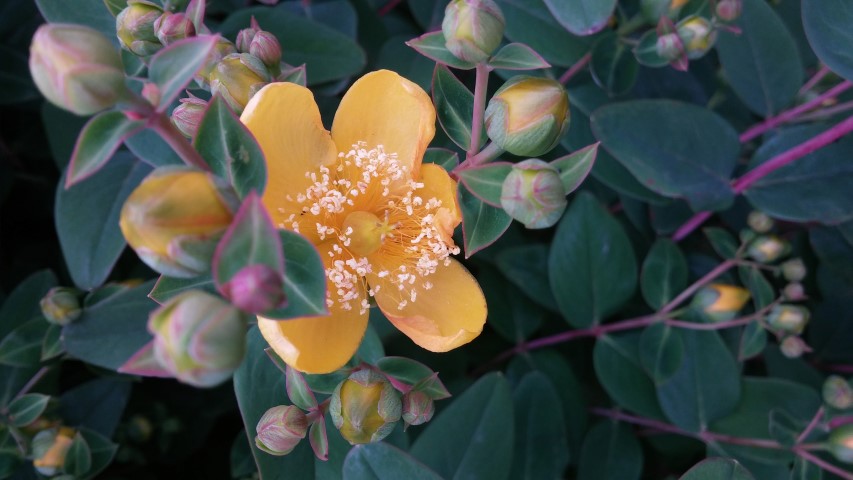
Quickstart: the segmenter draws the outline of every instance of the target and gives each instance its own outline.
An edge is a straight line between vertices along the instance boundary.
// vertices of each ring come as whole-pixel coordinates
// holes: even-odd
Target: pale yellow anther
[[[348,214],[344,221],[342,230],[350,240],[348,248],[354,254],[360,256],[367,256],[377,251],[381,246],[384,235],[388,233],[388,229],[387,224],[371,212],[363,211],[355,211]]]

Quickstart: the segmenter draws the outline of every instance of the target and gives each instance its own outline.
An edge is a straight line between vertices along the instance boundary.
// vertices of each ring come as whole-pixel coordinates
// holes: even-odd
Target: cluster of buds
[[[751,296],[749,290],[738,286],[714,283],[706,286],[699,290],[693,298],[691,305],[691,309],[712,322],[721,322],[733,319],[743,308]]]
[[[34,437],[31,444],[33,459],[33,467],[42,475],[48,476],[53,476],[59,473],[63,469],[68,452],[74,440],[76,434],[76,430],[66,427],[57,427],[40,431]]]
[[[672,20],[666,16],[661,17],[656,31],[657,39],[655,46],[656,54],[662,59],[678,70],[687,70],[690,60],[701,58],[714,46],[717,38],[717,29],[714,23],[706,18],[696,15],[692,15],[683,19],[677,24],[673,24]]]
[[[116,16],[116,30],[119,41],[123,48],[138,56],[145,57],[152,55],[162,48],[182,39],[188,38],[196,35],[196,28],[188,16],[181,12],[168,12],[155,3],[145,0],[127,0],[127,6]]]
[[[845,410],[853,408],[853,386],[851,382],[837,375],[831,375],[824,382],[822,390],[822,395],[825,403],[834,409],[841,410]]]
[[[790,358],[796,358],[812,350],[800,337],[810,318],[810,313],[808,309],[802,306],[787,304],[781,304],[773,307],[767,317],[766,322],[767,326],[781,339],[780,346],[781,352],[786,356]]]
[[[546,162],[538,159],[528,159],[513,165],[512,170],[503,182],[501,196],[501,207],[513,218],[524,224],[529,229],[547,228],[554,225],[560,218],[567,206],[566,193],[557,168]]]
[[[53,287],[40,301],[40,305],[43,316],[51,323],[56,325],[63,326],[68,324],[79,318],[82,312],[81,306],[79,300],[79,291],[73,288],[65,287]]]
[[[505,22],[503,14],[499,6],[492,0],[452,0],[446,7],[442,25],[442,32],[444,36],[446,48],[456,57],[466,62],[479,63],[486,61],[499,46],[503,37]]]

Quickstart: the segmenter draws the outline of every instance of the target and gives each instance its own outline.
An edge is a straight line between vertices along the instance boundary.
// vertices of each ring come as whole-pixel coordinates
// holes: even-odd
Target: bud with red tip
[[[191,37],[195,35],[195,27],[191,20],[183,13],[172,13],[166,12],[158,18],[154,25],[156,36],[163,45],[169,45],[179,40]]]
[[[251,313],[259,314],[282,306],[286,300],[284,289],[284,279],[278,271],[265,264],[255,264],[244,267],[230,280],[222,286],[222,293],[233,305],[242,310]]]
[[[257,424],[255,442],[256,446],[263,451],[273,455],[280,456],[286,455],[291,452],[306,435],[308,424],[306,416],[298,407],[291,405],[274,407],[266,411]]]
[[[180,104],[172,112],[171,118],[172,122],[185,137],[194,138],[206,111],[208,102],[190,94],[189,97],[180,99]]]
[[[402,399],[402,418],[407,425],[420,425],[430,421],[434,414],[434,400],[423,391],[413,390],[405,394]]]

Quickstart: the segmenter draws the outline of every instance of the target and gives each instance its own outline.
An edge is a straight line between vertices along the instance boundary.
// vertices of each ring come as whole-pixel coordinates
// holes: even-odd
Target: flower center
[[[386,235],[392,234],[393,226],[388,224],[387,219],[384,221],[380,220],[377,216],[370,212],[360,210],[349,213],[346,217],[342,225],[342,229],[346,234],[349,240],[349,244],[347,248],[354,254],[358,256],[368,256],[379,250]]]

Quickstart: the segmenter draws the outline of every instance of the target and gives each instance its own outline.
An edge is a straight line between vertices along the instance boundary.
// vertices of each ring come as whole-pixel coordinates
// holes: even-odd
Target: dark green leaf
[[[743,0],[743,10],[741,16],[733,23],[741,31],[737,34],[722,29],[717,42],[717,49],[724,72],[732,88],[749,109],[759,115],[767,117],[777,113],[790,104],[802,84],[803,68],[795,41],[782,21],[772,7],[765,0]]]
[[[685,351],[682,339],[673,328],[661,323],[656,323],[646,328],[640,337],[639,350],[639,358],[644,369],[657,385],[664,383],[678,371],[684,360]]]
[[[616,0],[544,0],[547,6],[558,22],[573,34],[583,36],[592,34],[604,28],[613,12],[617,2]]]
[[[59,413],[63,419],[65,424],[74,427],[85,427],[106,437],[112,437],[124,412],[125,407],[130,397],[132,385],[130,381],[122,378],[112,377],[103,377],[89,381],[63,393],[60,399]]]
[[[285,230],[279,230],[285,261],[285,293],[289,303],[283,308],[269,312],[270,317],[279,319],[326,314],[326,280],[322,261],[315,247],[307,240],[297,233]]]
[[[81,289],[90,290],[101,285],[107,278],[125,247],[126,243],[118,225],[120,213],[125,200],[151,170],[148,166],[124,154],[119,154],[90,180],[65,189],[61,180],[57,190],[55,210],[56,227],[65,260],[74,283]]]
[[[818,466],[800,457],[796,457],[793,468],[791,472],[790,480],[823,480],[823,470]]]
[[[509,478],[520,479],[532,479],[561,478],[569,461],[569,451],[563,417],[563,409],[560,398],[551,382],[544,374],[535,371],[525,375],[513,393],[513,398],[515,413],[515,442],[512,468]]]
[[[39,92],[35,86],[29,72],[27,56],[15,50],[4,45],[0,45],[0,55],[3,56],[5,64],[3,69],[0,73],[0,105],[4,105],[22,103],[36,99],[40,97]]]
[[[32,319],[16,328],[0,340],[0,365],[4,365],[16,367],[28,367],[37,366],[40,362],[41,358],[41,343],[49,325],[42,317],[32,318]]]
[[[40,360],[43,361],[53,358],[65,352],[61,340],[62,327],[55,325],[50,325],[43,338],[41,349],[41,356]]]
[[[36,0],[36,4],[43,17],[50,23],[70,23],[88,26],[97,30],[118,46],[118,41],[115,34],[116,30],[115,19],[105,7],[103,0],[79,0],[71,3],[65,0]]]
[[[131,120],[120,111],[108,111],[97,115],[88,121],[81,132],[71,158],[64,185],[68,188],[89,177],[104,167],[124,141],[144,126],[144,122],[140,120]]]
[[[607,393],[618,405],[647,417],[658,418],[664,418],[656,397],[655,386],[652,380],[645,372],[640,361],[639,352],[640,332],[631,332],[626,334],[616,335],[607,335],[597,338],[593,352],[593,359],[596,376]]]
[[[358,445],[349,452],[344,463],[343,476],[344,480],[393,480],[400,479],[425,480],[441,480],[440,476],[433,471],[405,452],[385,443]]]
[[[247,439],[247,435],[245,430],[241,430],[234,439],[230,452],[230,472],[232,478],[241,478],[250,477],[258,471],[253,457],[252,456],[251,448]]]
[[[598,148],[599,144],[595,143],[574,152],[570,154],[559,158],[550,162],[550,164],[558,169],[565,192],[569,194],[573,192],[580,186],[592,169],[598,153]]]
[[[541,56],[528,46],[521,43],[511,43],[498,50],[489,60],[489,66],[496,69],[511,70],[531,70],[536,69],[549,68],[550,66]]]
[[[762,353],[767,344],[767,332],[759,322],[752,322],[744,327],[741,333],[740,342],[738,348],[738,361],[745,361]]]
[[[474,96],[468,88],[454,76],[446,66],[437,64],[434,72],[432,87],[432,95],[440,125],[451,140],[464,150],[470,148],[472,129],[471,123],[473,115]],[[481,135],[480,146],[485,139],[485,135]]]
[[[404,43],[410,39],[411,35],[396,35],[389,38],[380,49],[376,63],[377,68],[392,70],[417,84],[427,92],[430,87],[435,63],[411,48]]]
[[[88,473],[92,466],[92,453],[90,448],[83,436],[78,432],[75,436],[73,441],[66,454],[65,462],[62,469],[66,473],[76,478],[82,478]]]
[[[807,425],[802,422],[798,421],[784,410],[771,410],[769,416],[769,433],[772,438],[782,445],[789,448],[795,445],[800,434]]]
[[[667,59],[658,54],[657,47],[658,33],[654,30],[650,30],[641,36],[633,51],[635,57],[639,63],[645,66],[656,68],[664,67],[670,63]]]
[[[81,428],[79,433],[85,441],[89,449],[91,456],[91,463],[86,475],[80,478],[85,479],[94,478],[108,466],[112,461],[118,449],[118,445],[114,444],[107,438],[96,432],[86,428]]]
[[[729,259],[733,258],[737,255],[738,245],[737,241],[731,233],[724,229],[716,227],[709,227],[702,230],[714,249],[722,258]]]
[[[488,264],[478,265],[478,282],[483,290],[488,307],[487,323],[493,327],[499,334],[512,343],[517,343],[528,339],[541,325],[546,315],[543,309],[536,304],[525,295],[518,295],[518,288],[507,280],[492,266]]]
[[[464,186],[460,185],[457,191],[457,197],[462,214],[463,234],[465,254],[466,258],[470,256],[495,242],[506,231],[513,219],[501,209],[489,205],[479,199]]]
[[[430,368],[423,364],[414,360],[403,357],[384,357],[376,361],[375,364],[382,372],[403,382],[412,385],[417,383],[431,376],[435,373]]]
[[[23,427],[35,421],[46,409],[50,400],[50,396],[36,393],[21,396],[8,405],[8,415],[11,425],[15,427]]]
[[[453,170],[459,163],[458,154],[451,150],[440,148],[428,148],[424,154],[423,163],[433,163],[442,166],[447,171]]]
[[[43,102],[41,112],[41,117],[54,161],[60,171],[66,169],[77,142],[78,137],[89,118],[81,117],[57,107],[49,102]]]
[[[422,55],[440,64],[454,68],[463,70],[472,69],[476,66],[474,63],[464,61],[458,58],[454,55],[446,48],[444,34],[440,31],[425,34],[419,37],[406,42],[407,45],[415,50]]]
[[[653,309],[658,310],[668,303],[687,286],[688,272],[687,262],[681,251],[675,243],[665,238],[659,238],[652,246],[643,264],[641,275],[641,289],[644,299]]]
[[[507,21],[505,34],[511,41],[524,43],[529,46],[553,65],[568,66],[578,61],[589,50],[589,40],[571,34],[557,22],[542,0],[496,0],[501,8]]]
[[[181,159],[163,139],[157,134],[151,130],[144,130],[126,139],[125,144],[132,153],[141,160],[154,167],[173,165],[185,165]]]
[[[373,364],[379,359],[385,356],[384,348],[381,339],[372,325],[368,324],[367,330],[366,330],[355,356],[361,361],[369,364]]]
[[[549,258],[548,270],[552,292],[566,321],[578,328],[584,328],[601,322],[625,303],[634,293],[637,281],[637,267],[633,249],[627,236],[621,226],[590,193],[581,193],[576,197],[557,227]]]
[[[578,480],[638,480],[642,472],[643,460],[643,453],[639,443],[628,425],[608,420],[604,420],[595,425],[588,434],[584,442],[578,469]]]
[[[853,81],[853,52],[845,46],[853,44],[853,32],[848,28],[853,22],[853,9],[850,3],[845,0],[802,0],[802,22],[810,45],[822,62],[831,70],[849,80]]]
[[[304,410],[308,410],[317,406],[317,401],[310,389],[302,373],[287,365],[285,371],[286,390],[288,397],[293,404]]]
[[[49,290],[58,284],[56,277],[50,270],[40,270],[30,275],[15,288],[5,300],[0,308],[0,338],[4,337],[16,328],[35,317],[41,317],[40,301]]]
[[[469,191],[475,195],[481,200],[494,207],[501,207],[501,201],[502,189],[504,181],[512,169],[512,164],[504,162],[497,162],[474,168],[461,169],[457,171],[459,178],[465,185]]]
[[[213,279],[208,273],[201,276],[190,278],[176,278],[163,275],[157,280],[149,295],[151,299],[161,304],[165,303],[170,299],[186,291],[199,289],[213,294],[217,293]]]
[[[557,311],[557,304],[549,285],[548,267],[549,247],[544,244],[532,244],[506,248],[496,255],[496,265],[508,280],[524,293],[541,305],[553,311]]]
[[[159,51],[151,57],[148,66],[148,79],[159,87],[160,98],[157,108],[160,112],[166,110],[178,96],[187,86],[198,72],[206,63],[217,41],[215,36],[198,36],[188,38],[175,42]]]
[[[639,69],[639,65],[628,45],[622,42],[616,34],[607,34],[596,42],[591,52],[590,71],[595,82],[611,95],[619,95],[627,92],[632,88],[636,80]]]
[[[216,95],[209,103],[194,140],[194,146],[212,169],[213,173],[226,180],[233,186],[242,199],[253,190],[262,196],[266,183],[266,170],[263,152],[252,135],[231,110],[221,96]]]
[[[739,268],[739,276],[744,286],[750,291],[754,305],[756,310],[762,309],[772,303],[776,295],[773,287],[759,268],[749,267],[744,266]]]
[[[728,207],[735,197],[729,183],[741,147],[737,134],[726,121],[703,107],[667,100],[638,100],[608,105],[597,110],[592,117],[592,130],[608,151],[616,157],[640,182],[661,195],[676,198],[685,198],[694,210],[720,209]]]
[[[735,460],[726,458],[710,458],[700,462],[694,466],[682,476],[678,480],[754,480],[754,477],[750,474],[748,470]]]

